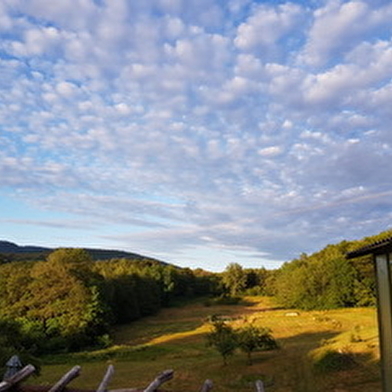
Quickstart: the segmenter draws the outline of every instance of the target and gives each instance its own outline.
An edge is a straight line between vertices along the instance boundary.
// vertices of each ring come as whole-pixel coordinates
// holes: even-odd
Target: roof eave
[[[390,253],[392,252],[392,237],[388,237],[388,238],[373,243],[363,247],[351,252],[347,253],[346,258],[349,259],[360,257],[372,254],[375,255]]]

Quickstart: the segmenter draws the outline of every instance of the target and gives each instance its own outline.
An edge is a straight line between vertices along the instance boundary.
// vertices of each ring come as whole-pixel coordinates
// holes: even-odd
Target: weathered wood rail
[[[173,378],[174,374],[174,370],[166,370],[161,373],[145,388],[133,388],[115,389],[109,390],[108,385],[114,373],[114,369],[113,365],[109,365],[103,378],[96,390],[90,390],[70,388],[67,385],[73,380],[81,374],[81,366],[75,366],[62,376],[60,380],[52,386],[23,385],[22,382],[35,372],[36,368],[32,365],[28,365],[19,370],[15,369],[11,372],[7,371],[4,378],[0,383],[0,392],[61,392],[65,390],[68,392],[159,392],[161,385]],[[213,387],[213,382],[207,378],[201,387],[200,392],[209,392]],[[255,382],[255,392],[265,392],[264,385],[260,379]]]

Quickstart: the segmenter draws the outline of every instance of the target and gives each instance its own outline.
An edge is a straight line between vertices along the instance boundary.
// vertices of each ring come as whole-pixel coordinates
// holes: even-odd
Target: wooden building
[[[377,294],[378,322],[380,346],[380,353],[382,369],[382,374],[383,388],[384,392],[392,392],[392,275],[391,271],[392,253],[392,236],[360,248],[347,254],[347,258],[351,259],[368,255],[373,255],[377,288]]]

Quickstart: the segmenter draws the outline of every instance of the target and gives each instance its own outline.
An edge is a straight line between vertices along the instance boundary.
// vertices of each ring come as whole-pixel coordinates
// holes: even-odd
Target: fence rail
[[[113,365],[109,365],[103,378],[96,390],[75,389],[67,387],[70,382],[80,375],[81,370],[81,366],[75,366],[62,376],[59,381],[52,386],[34,386],[22,385],[20,384],[36,371],[35,367],[30,364],[19,370],[14,368],[11,372],[8,368],[3,380],[4,381],[0,381],[0,392],[12,392],[16,390],[19,392],[61,392],[66,388],[66,392],[158,392],[161,385],[173,378],[174,374],[174,370],[166,370],[161,373],[145,388],[135,388],[113,389],[111,390],[107,389],[109,383],[114,373],[114,369]],[[213,387],[213,382],[207,378],[201,387],[200,392],[209,392]],[[265,392],[264,386],[262,380],[257,380],[254,385],[256,392]]]

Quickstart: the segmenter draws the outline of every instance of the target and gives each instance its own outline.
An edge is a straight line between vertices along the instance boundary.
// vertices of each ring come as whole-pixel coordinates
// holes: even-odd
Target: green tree
[[[218,274],[206,271],[200,269],[192,270],[195,278],[194,285],[194,289],[195,295],[204,296],[210,295],[215,296],[222,294],[222,292],[220,289],[221,283]]]
[[[369,255],[362,257],[351,260],[349,262],[355,272],[354,273],[355,276],[354,281],[354,291],[355,301],[357,306],[372,306],[376,305],[376,290],[377,292],[373,260],[372,259],[372,255]]]
[[[247,354],[248,364],[251,365],[252,363],[252,353],[255,351],[265,351],[275,349],[278,347],[276,341],[273,337],[270,330],[267,328],[259,328],[251,324],[237,331],[237,339],[238,345],[241,350]]]
[[[40,367],[38,359],[33,356],[34,347],[36,342],[33,341],[30,336],[27,336],[22,332],[20,324],[11,319],[0,319],[0,374],[3,375],[5,371],[5,363],[14,355],[18,355],[22,362],[23,363],[29,363],[34,365],[39,372]]]
[[[86,250],[78,248],[59,248],[48,255],[47,260],[50,263],[62,263],[67,264],[78,265],[79,267],[83,266],[87,266],[91,263],[92,259],[90,255]]]
[[[30,274],[33,264],[25,262],[14,262],[0,266],[0,318],[3,317],[15,319],[26,313],[26,305],[25,301],[33,295],[28,288],[32,280],[31,274]]]
[[[227,358],[233,354],[237,346],[237,340],[236,335],[232,327],[227,324],[223,321],[219,319],[212,320],[212,326],[213,330],[207,334],[207,345],[215,348],[219,353],[222,357],[224,366],[227,365]]]
[[[136,285],[137,300],[139,305],[140,311],[142,317],[151,315],[156,313],[161,307],[162,301],[160,288],[158,282],[148,276],[142,275],[138,275]]]
[[[161,305],[164,301],[162,297],[165,295],[163,291],[160,270],[152,261],[120,259],[113,259],[108,261],[94,263],[94,270],[105,278],[105,295],[108,304],[112,311],[115,323],[124,323],[136,320],[142,317],[156,313],[160,309]]]
[[[277,298],[281,304],[287,307],[296,307],[304,309],[329,309],[355,305],[356,301],[355,296],[355,272],[352,266],[346,259],[342,251],[339,246],[329,245],[321,251],[310,256],[302,255],[300,258],[284,264],[276,275],[275,286],[275,293]]]
[[[303,286],[306,282],[306,277],[303,275],[307,268],[308,260],[306,255],[302,255],[301,258],[283,264],[280,269],[276,271],[274,280],[272,293],[283,306],[288,307],[296,307],[300,303],[302,303],[304,291]]]
[[[36,334],[42,331],[46,337],[40,344],[53,350],[71,345],[75,348],[79,348],[86,344],[92,344],[97,336],[106,332],[107,324],[107,308],[101,292],[102,279],[92,272],[89,268],[90,257],[85,251],[77,249],[60,249],[49,255],[47,261],[36,262],[29,271],[30,281],[25,289],[25,293],[11,309],[14,317],[18,317],[23,322],[23,328]]]
[[[247,276],[243,269],[241,265],[237,263],[230,263],[227,267],[223,273],[222,278],[223,283],[226,289],[229,291],[230,295],[234,296],[238,295],[243,292],[246,287]]]
[[[132,275],[122,275],[115,278],[107,279],[105,284],[107,294],[106,298],[111,309],[116,324],[121,324],[136,320],[141,317],[139,305],[136,290],[136,278]]]

